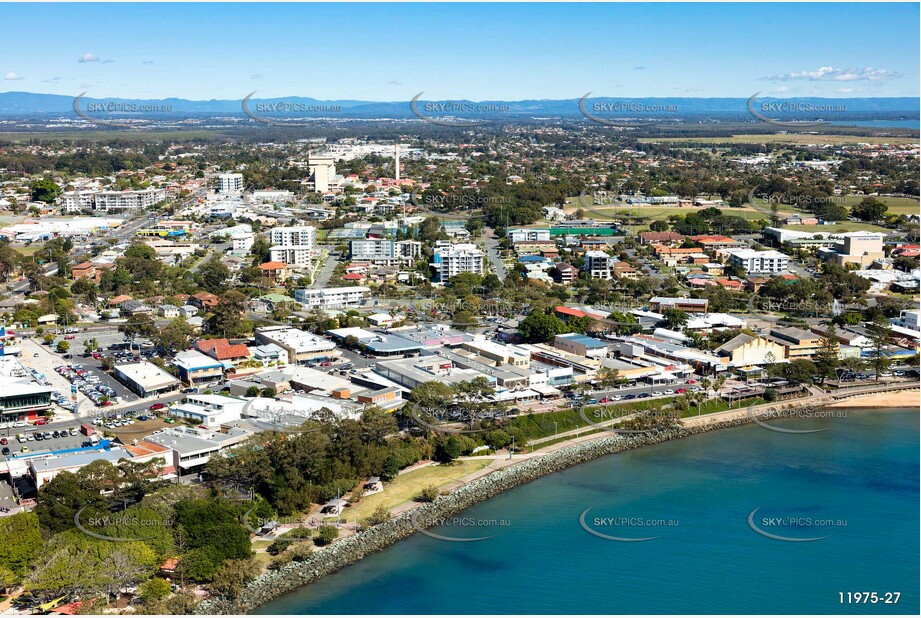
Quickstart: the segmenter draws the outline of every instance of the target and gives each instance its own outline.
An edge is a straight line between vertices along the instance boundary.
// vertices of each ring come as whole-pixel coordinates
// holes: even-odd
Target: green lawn
[[[431,485],[442,487],[484,468],[491,463],[491,459],[462,460],[451,465],[435,465],[422,468],[403,474],[398,475],[392,482],[385,484],[384,491],[364,498],[357,504],[346,508],[342,516],[350,521],[362,520],[369,517],[378,506],[383,505],[391,509],[402,503],[412,499],[424,488]]]
[[[886,233],[892,233],[891,229],[868,223],[844,221],[838,222],[833,225],[803,225],[789,226],[788,229],[810,232],[823,232],[834,233],[843,232],[866,231]]]
[[[876,199],[885,203],[888,207],[889,213],[897,215],[906,214],[919,214],[919,200],[906,197],[873,196]],[[848,195],[843,198],[844,205],[850,207],[855,205],[868,196],[861,195]]]
[[[608,205],[583,208],[589,218],[610,219],[622,217],[627,213],[652,221],[657,220],[665,220],[672,215],[686,215],[692,213],[699,212],[702,208],[690,207],[662,207],[627,205],[620,206]],[[740,217],[747,220],[765,219],[768,215],[750,208],[724,208],[720,208],[724,215]],[[578,207],[574,199],[571,204]]]

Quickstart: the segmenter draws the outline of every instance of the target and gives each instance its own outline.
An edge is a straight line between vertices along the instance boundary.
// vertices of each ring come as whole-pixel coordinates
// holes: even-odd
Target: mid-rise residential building
[[[305,268],[310,266],[312,261],[312,251],[310,246],[304,245],[289,245],[287,246],[277,245],[270,248],[270,262],[285,263],[290,268]]]
[[[70,213],[77,212],[86,212],[94,210],[96,191],[72,191],[68,192],[64,192],[61,196],[62,209],[66,212]]]
[[[141,190],[111,191],[67,192],[62,195],[62,207],[65,212],[75,212],[94,211],[105,212],[135,210],[149,208],[165,200],[167,195],[166,190],[155,188],[149,188]]]
[[[439,281],[444,282],[457,275],[466,272],[478,274],[484,274],[484,253],[474,245],[469,243],[441,245],[435,248],[432,265]]]
[[[602,251],[586,251],[584,258],[584,269],[592,279],[601,279],[610,280],[612,277],[612,264],[614,260],[611,256]]]
[[[413,261],[421,256],[421,241],[395,241],[388,239],[374,238],[352,240],[350,244],[350,256],[352,260],[372,262],[378,264],[394,264]]]
[[[291,226],[287,227],[278,227],[274,228],[269,231],[269,240],[274,245],[285,247],[296,246],[307,247],[311,252],[315,250],[316,244],[316,228],[312,226]]]
[[[362,286],[351,286],[347,287],[321,288],[318,289],[302,288],[295,290],[295,300],[308,308],[335,309],[362,306],[370,297],[370,288]]]
[[[760,251],[752,249],[741,249],[737,250],[728,250],[730,264],[743,267],[749,273],[782,273],[788,271],[789,260],[788,256],[777,251],[769,250]]]
[[[618,261],[612,264],[611,269],[613,275],[616,279],[639,280],[639,271],[626,262]]]
[[[249,253],[255,241],[255,235],[250,232],[248,233],[240,233],[236,234],[231,237],[232,245],[232,252],[239,255],[245,255]]]
[[[555,264],[555,271],[560,283],[566,284],[571,282],[578,278],[578,269],[567,263],[561,263],[563,262]]]
[[[228,173],[224,174],[219,174],[217,178],[218,184],[217,188],[219,193],[224,194],[235,194],[242,193],[243,189],[243,175],[239,173]]]

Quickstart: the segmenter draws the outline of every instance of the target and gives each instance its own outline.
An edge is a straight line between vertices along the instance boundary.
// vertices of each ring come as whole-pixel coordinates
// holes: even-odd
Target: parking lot
[[[73,431],[60,430],[46,430],[43,426],[34,427],[30,426],[27,431],[23,429],[11,429],[11,436],[0,438],[0,456],[4,461],[8,455],[1,449],[9,449],[11,455],[23,454],[23,448],[27,449],[25,452],[30,454],[70,449],[79,448],[87,441],[87,437],[74,428]],[[28,438],[24,440],[16,439],[17,434]],[[50,435],[48,439],[43,438],[45,434]],[[60,437],[53,437],[56,431]],[[8,441],[4,446],[2,441]],[[62,431],[66,434],[60,435]]]

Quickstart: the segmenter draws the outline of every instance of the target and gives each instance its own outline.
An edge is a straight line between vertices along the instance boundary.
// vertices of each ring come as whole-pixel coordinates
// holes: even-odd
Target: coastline
[[[574,443],[555,444],[536,457],[527,458],[460,485],[436,500],[400,514],[389,521],[346,538],[302,562],[289,564],[279,570],[265,573],[249,583],[236,600],[210,599],[196,607],[196,614],[242,614],[335,572],[344,567],[416,533],[420,527],[415,521],[434,521],[452,516],[515,487],[579,464],[607,455],[701,434],[706,432],[749,424],[756,419],[795,417],[820,407],[877,408],[913,408],[918,402],[918,384],[901,384],[849,388],[829,394],[814,391],[812,397],[716,413],[707,417],[684,419],[682,427],[651,435],[625,436],[599,434],[586,436]]]
[[[875,409],[898,408],[906,408],[919,407],[919,392],[912,390],[902,390],[898,391],[890,391],[879,393],[875,393],[836,402],[825,406],[832,408],[860,408]]]

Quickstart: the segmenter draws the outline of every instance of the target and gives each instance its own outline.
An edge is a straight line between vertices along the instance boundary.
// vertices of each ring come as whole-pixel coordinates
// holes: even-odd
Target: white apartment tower
[[[218,192],[222,194],[238,194],[243,192],[243,178],[242,174],[236,173],[230,173],[226,174],[218,174]]]
[[[287,227],[277,227],[270,230],[269,233],[270,242],[274,245],[283,247],[296,246],[307,247],[312,253],[315,249],[316,245],[316,228],[312,226],[291,226]]]
[[[436,271],[439,281],[444,282],[457,275],[464,272],[469,272],[482,275],[484,271],[484,253],[473,244],[465,243],[447,245],[435,248],[432,265]]]

